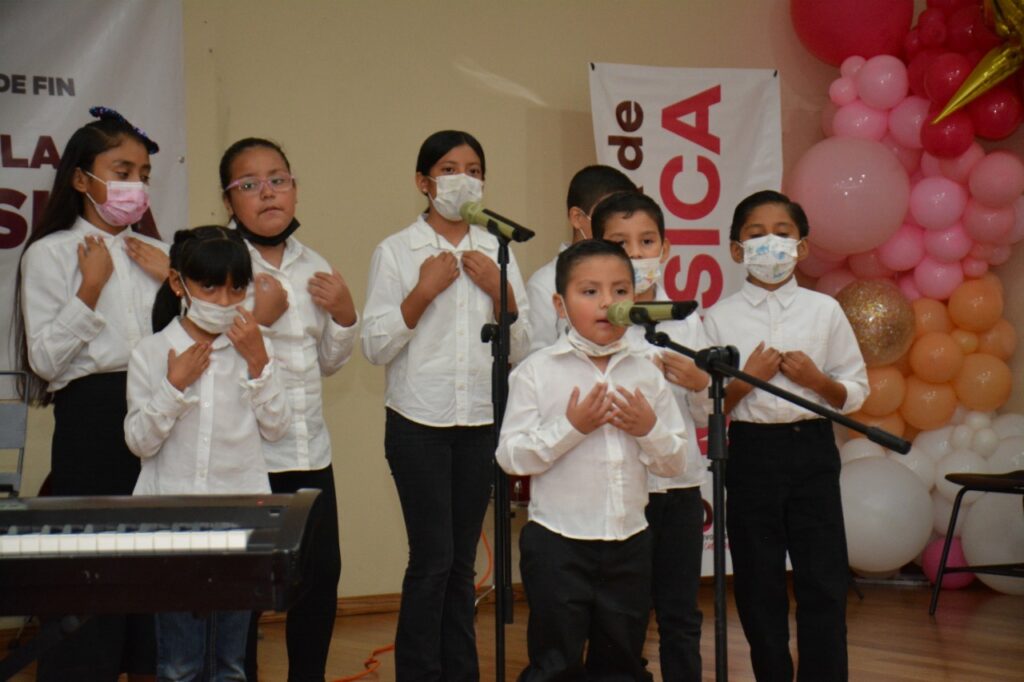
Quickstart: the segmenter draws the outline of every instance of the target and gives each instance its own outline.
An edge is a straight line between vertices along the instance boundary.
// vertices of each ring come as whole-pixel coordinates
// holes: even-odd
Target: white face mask
[[[761,237],[749,239],[741,243],[744,253],[744,264],[748,273],[754,278],[766,284],[777,284],[784,281],[793,273],[797,260],[799,240],[772,235],[768,235]]]
[[[453,175],[443,175],[436,178],[430,177],[436,184],[436,196],[430,199],[432,204],[439,214],[448,220],[455,221],[461,221],[460,208],[467,203],[476,203],[481,201],[482,197],[483,181],[465,174],[455,174]]]
[[[612,355],[628,347],[629,343],[625,335],[621,336],[618,340],[606,345],[600,345],[582,336],[575,328],[566,316],[564,320],[567,326],[566,338],[573,347],[589,357],[603,357]],[[564,298],[560,297],[562,302],[563,310],[566,310]]]
[[[632,259],[632,264],[634,272],[634,286],[636,295],[649,291],[660,279],[660,271],[661,261],[659,257],[648,258]]]
[[[182,285],[189,301],[183,297],[181,302],[183,315],[193,322],[196,326],[210,334],[222,334],[229,330],[239,314],[235,305],[225,306],[195,298],[188,290],[183,281]],[[247,294],[246,299],[240,304],[249,309],[252,309],[250,298],[251,294]]]

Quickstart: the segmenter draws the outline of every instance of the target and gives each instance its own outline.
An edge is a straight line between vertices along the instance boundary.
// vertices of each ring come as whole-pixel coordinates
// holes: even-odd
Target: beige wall
[[[409,223],[424,203],[412,185],[416,152],[423,138],[442,127],[468,129],[480,139],[488,156],[487,203],[538,230],[537,239],[514,250],[527,275],[552,256],[566,233],[563,198],[570,175],[595,159],[590,122],[587,63],[591,61],[673,66],[778,68],[781,76],[785,164],[789,168],[819,136],[819,112],[835,70],[809,56],[797,41],[788,20],[788,0],[710,0],[627,2],[616,0],[297,2],[184,0],[190,225],[225,219],[218,192],[217,165],[221,151],[238,137],[268,136],[284,144],[300,183],[299,238],[323,254],[346,278],[360,307],[365,298],[368,259],[378,241]],[[344,596],[399,592],[406,553],[404,526],[383,454],[383,371],[356,355],[348,366],[325,382],[325,409],[334,445],[344,565],[340,592]],[[48,463],[50,416],[41,411],[33,416],[29,491],[37,486]],[[1018,248],[1013,261],[1002,268],[1010,286],[1021,290],[1024,249]],[[1014,409],[1024,412],[1018,353]],[[1024,330],[1024,314],[1017,300],[1009,317]]]

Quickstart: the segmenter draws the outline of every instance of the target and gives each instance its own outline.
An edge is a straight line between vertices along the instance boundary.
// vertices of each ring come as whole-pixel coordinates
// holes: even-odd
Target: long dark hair
[[[74,188],[72,183],[76,169],[92,172],[97,155],[121,145],[126,138],[134,139],[149,150],[153,143],[122,118],[103,118],[81,127],[71,136],[62,154],[48,200],[40,218],[33,226],[21,257],[31,245],[48,235],[58,231],[70,229],[83,212],[85,198]],[[21,261],[19,261],[15,290],[13,311],[12,340],[16,339],[18,368],[27,372],[27,381],[19,389],[21,395],[26,396],[32,405],[47,405],[53,400],[48,390],[48,382],[34,372],[29,361],[27,338],[21,306]]]
[[[252,264],[248,249],[239,233],[224,226],[208,225],[176,232],[170,251],[170,266],[183,277],[196,281],[205,286],[222,286],[230,280],[233,286],[247,287],[253,278]],[[180,313],[180,301],[171,288],[169,281],[165,281],[157,292],[152,313],[153,332],[158,332],[167,326]]]

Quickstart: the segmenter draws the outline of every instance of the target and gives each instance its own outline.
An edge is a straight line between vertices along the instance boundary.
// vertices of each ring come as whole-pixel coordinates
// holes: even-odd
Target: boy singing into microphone
[[[585,678],[642,679],[641,654],[650,606],[651,540],[644,514],[647,497],[647,473],[671,477],[683,472],[688,444],[687,430],[664,377],[646,357],[630,349],[625,328],[612,325],[606,316],[610,304],[633,299],[632,263],[621,247],[602,241],[584,240],[564,250],[557,260],[555,307],[569,325],[569,332],[550,346],[532,354],[510,374],[510,392],[496,458],[509,474],[532,476],[529,519],[520,536],[521,570],[530,608],[527,636],[529,664],[519,679],[524,681]]]

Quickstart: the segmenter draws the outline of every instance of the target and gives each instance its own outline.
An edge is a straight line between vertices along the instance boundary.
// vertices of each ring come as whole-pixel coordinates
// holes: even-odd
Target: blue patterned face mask
[[[749,239],[741,243],[744,253],[744,264],[748,273],[757,280],[767,284],[777,284],[786,280],[793,273],[797,260],[799,240],[772,235]]]

